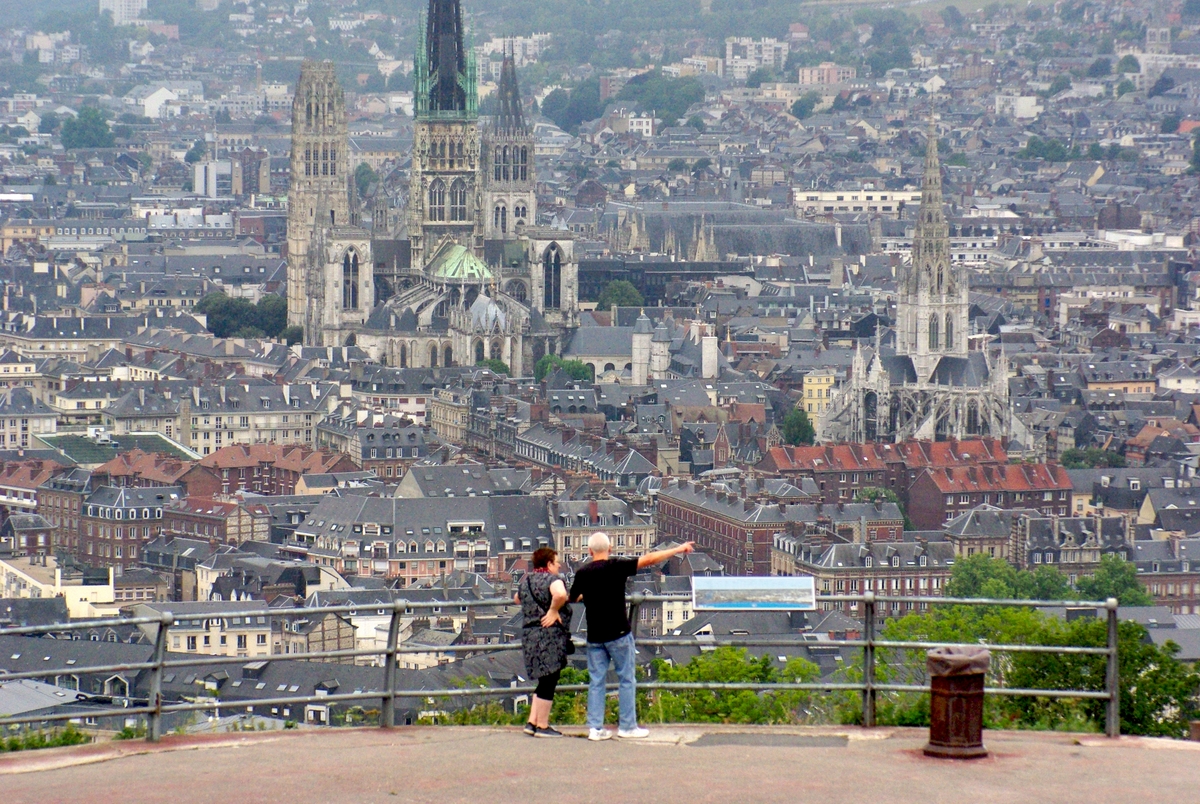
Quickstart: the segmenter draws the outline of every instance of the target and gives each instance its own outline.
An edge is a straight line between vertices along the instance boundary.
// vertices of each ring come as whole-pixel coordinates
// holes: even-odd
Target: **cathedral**
[[[288,226],[288,324],[303,327],[305,344],[328,346],[357,345],[388,366],[409,367],[472,365],[483,359],[502,359],[515,375],[528,374],[545,353],[560,354],[570,330],[578,325],[578,269],[570,231],[538,227],[533,135],[523,115],[513,56],[506,53],[497,90],[497,113],[485,122],[479,118],[476,55],[465,47],[460,0],[430,0],[414,61],[414,140],[406,211],[394,232],[386,215],[378,213],[370,231],[360,226],[348,148],[345,102],[331,62],[304,62],[293,103],[291,175]]]
[[[873,348],[858,348],[846,384],[836,394],[821,424],[820,440],[824,442],[964,438],[975,436],[1007,437],[1008,433],[1008,366],[1003,354],[993,363],[986,350],[970,349],[968,283],[965,267],[951,265],[948,227],[943,207],[942,182],[935,130],[931,129],[926,152],[922,191],[910,262],[897,271],[898,294],[894,349],[881,346],[878,335]]]

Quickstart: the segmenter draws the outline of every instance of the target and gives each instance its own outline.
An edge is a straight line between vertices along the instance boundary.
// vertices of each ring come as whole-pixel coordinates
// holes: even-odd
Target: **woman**
[[[555,550],[542,546],[532,554],[533,571],[521,577],[514,600],[521,606],[523,618],[522,644],[525,665],[529,677],[537,680],[537,687],[532,701],[529,720],[524,728],[525,733],[535,737],[558,737],[562,734],[549,726],[549,716],[560,673],[573,649],[570,638],[571,613],[566,586],[559,572],[560,567]]]

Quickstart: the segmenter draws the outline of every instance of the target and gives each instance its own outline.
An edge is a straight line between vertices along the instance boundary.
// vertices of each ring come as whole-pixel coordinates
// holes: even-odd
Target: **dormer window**
[[[891,561],[891,566],[894,568],[898,568],[900,565],[900,557],[897,555],[893,555]]]
[[[873,557],[869,555],[865,557],[864,566],[868,568],[873,567]]]
[[[1141,484],[1140,479],[1136,478],[1129,478],[1129,489],[1135,491],[1140,490]]]
[[[919,566],[923,567],[927,567],[927,556],[922,554],[919,558]]]

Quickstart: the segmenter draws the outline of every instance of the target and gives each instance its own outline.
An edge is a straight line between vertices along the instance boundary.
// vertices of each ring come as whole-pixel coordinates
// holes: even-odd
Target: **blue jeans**
[[[588,672],[590,677],[588,699],[588,726],[592,729],[603,729],[605,713],[606,679],[610,660],[618,677],[619,730],[631,730],[637,728],[635,685],[635,650],[633,634],[627,634],[617,639],[603,643],[587,643]]]

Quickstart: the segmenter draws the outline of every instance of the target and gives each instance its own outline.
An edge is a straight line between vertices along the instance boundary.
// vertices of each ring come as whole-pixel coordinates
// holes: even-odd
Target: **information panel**
[[[710,577],[698,576],[693,578],[693,609],[698,610],[816,610],[815,582],[811,576],[786,577],[769,576],[757,577]]]

